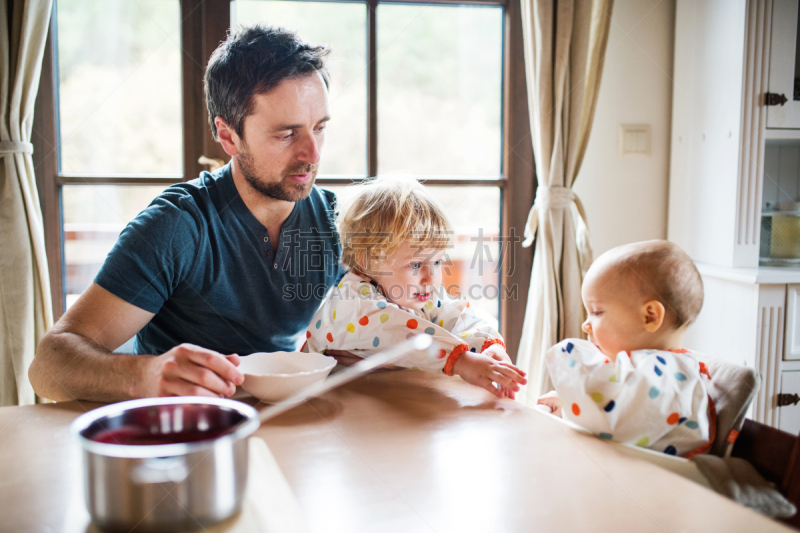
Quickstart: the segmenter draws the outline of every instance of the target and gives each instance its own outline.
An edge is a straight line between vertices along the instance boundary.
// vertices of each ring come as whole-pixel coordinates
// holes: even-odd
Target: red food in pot
[[[118,428],[101,431],[89,439],[99,443],[125,445],[159,445],[194,442],[206,440],[212,440],[222,436],[230,432],[230,428],[222,430],[210,431],[189,431],[165,434],[153,433],[143,428],[128,426],[124,426]]]

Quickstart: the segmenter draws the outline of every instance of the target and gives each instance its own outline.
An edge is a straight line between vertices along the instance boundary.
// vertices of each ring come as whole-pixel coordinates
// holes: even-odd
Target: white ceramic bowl
[[[267,402],[278,402],[291,396],[312,384],[325,379],[337,363],[335,359],[318,353],[288,352],[280,352],[268,353],[261,352],[242,357],[239,369],[243,372],[245,377],[242,388],[253,396]]]

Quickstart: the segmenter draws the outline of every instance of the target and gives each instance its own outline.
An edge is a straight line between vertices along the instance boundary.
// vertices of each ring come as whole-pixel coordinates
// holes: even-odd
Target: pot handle
[[[184,457],[180,456],[175,457],[164,457],[144,459],[138,464],[132,468],[131,475],[131,479],[134,483],[142,485],[149,484],[174,483],[178,483],[187,478],[189,472]]]

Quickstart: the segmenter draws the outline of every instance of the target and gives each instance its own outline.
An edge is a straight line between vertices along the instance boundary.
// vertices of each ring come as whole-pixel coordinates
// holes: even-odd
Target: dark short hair
[[[206,68],[204,87],[210,125],[214,138],[218,139],[214,118],[219,116],[242,138],[245,118],[253,112],[253,95],[267,93],[285,79],[304,76],[319,71],[327,87],[329,83],[329,77],[323,61],[330,51],[326,46],[311,46],[300,39],[295,33],[284,29],[255,25],[236,27],[213,53]]]

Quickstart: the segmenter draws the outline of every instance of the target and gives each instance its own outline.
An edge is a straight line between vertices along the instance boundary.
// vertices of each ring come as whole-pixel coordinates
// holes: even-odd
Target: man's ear
[[[214,120],[215,125],[217,129],[217,137],[225,152],[230,156],[238,155],[239,150],[238,145],[240,139],[236,133],[221,117],[217,116]]]
[[[656,300],[651,300],[644,304],[642,310],[645,330],[652,333],[657,331],[662,325],[665,319],[665,315],[666,311],[664,305],[660,302]]]

